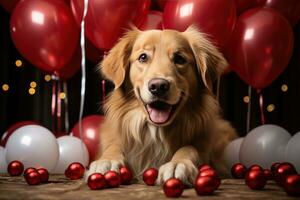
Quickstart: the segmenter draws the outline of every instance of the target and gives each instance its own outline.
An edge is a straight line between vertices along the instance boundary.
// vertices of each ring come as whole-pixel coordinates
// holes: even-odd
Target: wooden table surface
[[[0,175],[0,199],[11,199],[15,200],[20,199],[24,199],[28,200],[33,199],[68,199],[73,200],[77,199],[98,200],[110,200],[114,199],[121,200],[136,200],[134,199],[150,200],[167,199],[164,195],[161,186],[147,186],[143,184],[134,184],[127,186],[120,186],[119,188],[99,190],[90,190],[84,181],[82,180],[71,181],[61,175],[51,175],[50,178],[49,183],[36,186],[29,186],[24,180],[23,176],[15,177],[11,177],[7,175]],[[257,199],[261,200],[272,199],[278,199],[282,200],[287,199],[300,199],[298,198],[288,196],[284,191],[273,182],[269,181],[264,190],[256,191],[251,190],[245,185],[244,180],[226,179],[222,179],[222,183],[219,189],[212,196],[197,196],[197,195],[194,189],[186,189],[180,199],[211,199],[209,200],[218,199]]]

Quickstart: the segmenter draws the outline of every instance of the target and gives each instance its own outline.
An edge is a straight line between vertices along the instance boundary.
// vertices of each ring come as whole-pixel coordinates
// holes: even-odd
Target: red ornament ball
[[[296,174],[292,175],[287,176],[283,185],[284,191],[285,189],[286,193],[292,196],[300,196],[300,175]]]
[[[264,169],[264,171],[263,169],[264,175],[266,179],[267,180],[272,180],[273,179],[273,175],[271,171],[272,170],[266,169]]]
[[[73,162],[75,163],[71,163],[65,171],[65,176],[71,179],[72,180],[74,180],[82,178],[84,174],[85,170],[84,166],[81,163],[77,162]]]
[[[7,169],[8,173],[12,176],[18,176],[22,174],[24,169],[24,165],[19,161],[13,161],[9,163],[7,167]]]
[[[266,184],[266,179],[262,170],[256,169],[257,170],[252,170],[248,171],[245,177],[245,181],[249,188],[251,188],[253,190],[260,190],[264,188]]]
[[[106,181],[104,175],[100,173],[93,173],[95,174],[91,174],[88,178],[88,183],[87,183],[90,189],[94,190],[101,189],[105,188],[106,186]]]
[[[121,182],[121,178],[119,174],[117,172],[113,171],[109,171],[105,173],[104,176],[108,186],[112,188],[119,187],[119,186]]]
[[[124,166],[123,166],[121,167],[120,168],[120,174],[121,180],[121,184],[126,185],[130,184],[131,181],[133,177],[133,175],[131,171],[128,167]]]
[[[41,178],[40,174],[36,171],[33,171],[25,175],[25,179],[28,184],[31,185],[37,185],[41,183]]]
[[[237,163],[233,165],[231,169],[231,174],[234,178],[239,179],[240,179],[244,178],[247,171],[247,169],[244,165],[240,163]]]
[[[155,182],[158,176],[158,170],[154,168],[150,168],[144,172],[143,175],[143,181],[144,181],[146,185],[151,186],[155,185]]]
[[[163,185],[163,189],[164,193],[167,197],[180,197],[182,193],[184,188],[184,184],[181,181],[181,180],[174,178],[170,178],[172,179],[168,179]]]
[[[256,164],[253,165],[248,168],[248,171],[255,170],[259,170],[263,171],[263,168],[260,166]]]
[[[44,183],[48,182],[49,178],[49,171],[48,173],[47,169],[43,168],[39,168],[38,170],[37,168],[37,172],[40,174],[41,182]]]
[[[218,174],[217,173],[214,169],[210,168],[211,169],[206,169],[199,172],[198,176],[209,176],[214,178],[218,178]]]
[[[217,180],[215,178],[208,176],[199,176],[196,180],[194,186],[195,189],[198,195],[212,195],[215,190],[217,184],[216,183]]]
[[[28,167],[30,168],[26,168],[24,171],[23,175],[25,176],[31,172],[37,172],[37,169],[32,167]]]
[[[201,164],[201,166],[200,164],[198,168],[199,172],[200,172],[207,169],[212,169],[212,167],[210,165],[206,164]]]
[[[297,174],[297,172],[293,165],[291,163],[285,162],[280,164],[279,164],[276,169],[274,176],[275,183],[276,182],[279,186],[283,186],[284,183],[287,176],[295,174]]]
[[[278,167],[281,163],[277,162],[276,162],[272,164],[270,168],[270,169],[273,174],[274,175]]]

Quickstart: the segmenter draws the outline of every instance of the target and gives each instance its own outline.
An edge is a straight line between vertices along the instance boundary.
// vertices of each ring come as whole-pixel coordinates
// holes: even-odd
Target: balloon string
[[[262,90],[257,90],[257,91],[259,95],[259,101],[261,116],[261,124],[265,124],[264,108],[264,102],[263,95],[261,91]]]
[[[246,130],[248,134],[250,130],[251,111],[251,107],[252,95],[252,88],[249,84],[248,89],[248,94],[249,100],[247,108],[247,119]]]
[[[65,110],[65,129],[66,133],[69,133],[69,114],[68,110],[69,112],[68,105],[68,94],[67,83],[65,82],[63,82],[63,91],[65,94],[64,104]]]
[[[56,130],[56,125],[55,127],[56,119],[56,115],[55,117],[56,109],[56,89],[57,91],[56,84],[56,77],[54,76],[52,76],[52,96],[51,107],[52,123],[52,130],[55,134]]]
[[[57,120],[57,131],[62,131],[61,126],[61,102],[62,104],[60,96],[61,90],[61,82],[57,82],[58,86],[57,87],[57,114],[56,112]]]
[[[84,0],[84,4],[83,17],[81,23],[80,41],[81,53],[81,68],[82,72],[81,85],[81,94],[80,103],[79,122],[79,131],[81,140],[83,140],[83,136],[82,121],[84,105],[85,100],[86,80],[86,71],[85,67],[86,63],[85,52],[85,35],[84,37],[85,29],[85,18],[87,14],[88,6],[88,0]],[[84,152],[83,141],[81,144],[82,152],[82,156],[84,156]]]

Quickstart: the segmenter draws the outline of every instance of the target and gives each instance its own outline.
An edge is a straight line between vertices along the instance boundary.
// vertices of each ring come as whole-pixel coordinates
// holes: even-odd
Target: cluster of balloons
[[[294,40],[292,26],[296,24],[300,17],[300,1],[296,0],[151,0],[113,0],[89,0],[88,11],[85,20],[85,34],[88,40],[86,48],[88,58],[95,62],[100,61],[104,51],[109,50],[129,27],[133,24],[142,30],[153,29],[175,29],[182,32],[189,26],[193,24],[209,36],[214,44],[218,46],[228,60],[231,68],[247,83],[253,87],[259,89],[266,87],[281,74],[287,65],[292,53]],[[12,13],[11,20],[11,36],[17,48],[25,58],[44,71],[58,75],[62,79],[67,79],[73,76],[80,68],[79,33],[79,29],[83,14],[83,0],[1,0],[0,4]],[[149,11],[151,3],[157,3],[161,10]]]
[[[236,163],[242,163],[248,167],[254,164],[258,164],[264,168],[270,167],[273,163],[278,162],[289,162],[294,165],[298,172],[300,172],[300,162],[299,158],[300,146],[300,132],[297,132],[295,135],[291,136],[288,131],[279,126],[275,125],[268,124],[257,127],[249,132],[245,137],[238,138],[229,143],[224,152],[224,156],[227,166],[229,169]]]
[[[83,131],[81,137],[79,132],[78,123],[73,127],[71,135],[66,135],[56,138],[54,134],[44,127],[34,122],[26,121],[17,123],[12,126],[8,130],[3,136],[1,140],[0,153],[0,173],[6,173],[8,163],[15,160],[19,160],[23,163],[25,168],[30,167],[40,168],[41,167],[45,168],[52,173],[63,174],[65,170],[71,163],[76,162],[82,163],[84,166],[88,166],[89,163],[95,159],[99,144],[99,128],[104,119],[103,116],[97,115],[91,115],[82,119],[82,127]]]

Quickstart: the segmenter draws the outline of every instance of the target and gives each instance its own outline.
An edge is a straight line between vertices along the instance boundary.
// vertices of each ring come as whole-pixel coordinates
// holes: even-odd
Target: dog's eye
[[[173,62],[176,64],[180,64],[181,65],[186,63],[186,59],[182,56],[179,54],[175,53],[173,57]]]
[[[148,61],[148,57],[147,54],[143,53],[139,56],[139,58],[138,59],[140,63],[144,63]]]

